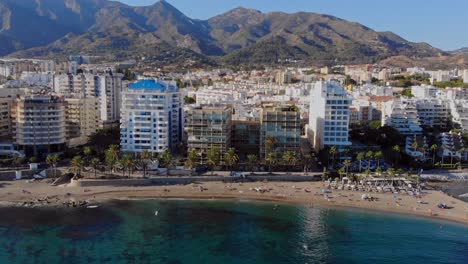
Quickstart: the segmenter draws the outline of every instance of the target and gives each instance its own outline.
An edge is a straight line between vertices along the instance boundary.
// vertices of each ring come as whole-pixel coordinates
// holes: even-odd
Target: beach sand
[[[325,195],[322,192],[323,182],[260,182],[238,183],[206,182],[197,184],[162,186],[120,187],[109,186],[89,187],[50,186],[47,182],[29,182],[25,180],[20,181],[0,182],[0,201],[5,205],[17,205],[33,201],[35,206],[46,205],[45,201],[37,202],[47,197],[48,205],[57,205],[62,206],[63,202],[74,201],[88,201],[92,203],[97,203],[111,199],[159,199],[174,198],[197,199],[235,199],[267,201],[303,204],[307,206],[328,207],[342,207],[355,208],[421,216],[447,220],[468,224],[468,204],[462,201],[449,196],[442,192],[433,190],[423,191],[423,195],[420,199],[406,195],[398,195],[396,200],[391,193],[367,193],[373,197],[377,198],[376,201],[368,201],[360,199],[363,192],[353,191],[333,190]],[[441,209],[437,208],[437,203],[445,203],[450,209]],[[261,188],[264,192],[255,190],[255,188]],[[424,200],[425,204],[419,203]]]

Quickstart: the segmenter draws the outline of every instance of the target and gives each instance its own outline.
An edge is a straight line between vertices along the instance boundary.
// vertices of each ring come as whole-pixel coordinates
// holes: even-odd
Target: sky
[[[263,12],[280,11],[290,13],[302,11],[319,13],[331,15],[344,19],[360,23],[377,31],[391,31],[410,41],[417,42],[426,42],[437,48],[445,50],[453,50],[468,46],[468,0],[165,0],[189,17],[196,19],[206,19],[240,6],[259,10]],[[127,4],[135,6],[144,6],[153,4],[158,0],[118,0]]]

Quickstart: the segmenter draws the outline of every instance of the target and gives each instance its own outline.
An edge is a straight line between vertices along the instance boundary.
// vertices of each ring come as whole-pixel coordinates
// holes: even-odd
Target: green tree
[[[115,166],[118,163],[119,159],[120,150],[119,152],[119,146],[115,145],[110,145],[108,149],[105,152],[105,160],[109,168],[112,173],[114,172]]]
[[[224,160],[226,164],[230,169],[231,173],[234,165],[238,162],[239,158],[237,154],[236,153],[234,148],[229,148],[225,155]]]
[[[97,171],[100,165],[100,162],[98,158],[93,158],[90,162],[90,164],[94,171],[94,175],[96,179],[97,177]]]
[[[399,162],[400,157],[401,153],[401,147],[398,145],[396,145],[392,147],[392,150],[395,154],[396,159],[395,160],[395,164],[398,164]]]
[[[276,165],[277,161],[277,154],[273,152],[269,152],[266,157],[265,160],[269,166],[269,171],[271,174],[272,170],[272,166]]]
[[[190,175],[192,175],[192,170],[197,166],[198,162],[198,157],[197,153],[195,149],[193,149],[187,153],[187,159],[185,165],[190,171]]]
[[[374,157],[377,161],[377,167],[381,166],[380,165],[380,159],[382,159],[383,155],[382,151],[378,151],[374,153]]]
[[[49,154],[46,158],[46,163],[53,168],[53,177],[56,178],[56,167],[59,160],[59,156],[54,154]]]
[[[432,149],[433,155],[433,161],[432,159],[433,163],[433,167],[435,165],[435,161],[436,155],[438,149],[438,145],[436,144],[434,144],[430,146],[431,151]]]
[[[212,174],[213,176],[215,167],[218,166],[218,165],[220,161],[220,152],[218,149],[214,148],[210,149],[209,149],[207,153],[207,165],[210,166],[211,170],[211,176]]]
[[[331,154],[332,158],[332,167],[334,167],[335,159],[335,155],[338,151],[337,152],[337,148],[336,146],[332,146],[329,151],[329,157]]]
[[[357,159],[359,162],[359,172],[361,172],[362,168],[362,161],[365,157],[365,153],[363,152],[359,152],[357,155]]]
[[[267,152],[274,152],[276,144],[276,140],[275,138],[271,136],[267,136],[265,143]]]
[[[348,176],[349,168],[351,165],[352,164],[350,160],[345,160],[343,164],[345,164],[342,166],[344,166],[346,174],[346,176]]]
[[[172,164],[173,160],[173,157],[170,151],[169,150],[165,150],[162,154],[160,158],[160,163],[162,167],[169,169],[169,168]]]
[[[258,159],[257,155],[253,154],[249,154],[247,157],[247,158],[251,172],[252,174],[253,172],[253,170],[256,164]]]
[[[84,166],[84,162],[81,156],[75,156],[71,161],[71,166],[73,170],[76,174],[77,176],[81,176],[81,172],[82,172]]]
[[[366,154],[366,158],[370,160],[372,160],[374,157],[374,152],[369,150]]]
[[[122,171],[122,177],[125,177],[125,172],[129,169],[130,165],[130,161],[129,156],[126,156],[122,157],[119,161],[118,159],[118,164],[120,167]]]
[[[87,146],[86,146],[83,151],[85,157],[85,161],[88,162],[89,162],[93,153],[93,151],[91,147]]]
[[[292,165],[294,167],[296,164],[298,160],[298,159],[295,152],[293,151],[286,151],[285,153],[284,151],[283,158],[282,156],[283,162],[287,165]]]
[[[143,176],[146,177],[147,172],[149,164],[151,163],[152,155],[148,150],[143,150],[143,151],[140,156],[140,164],[142,165],[143,171]]]
[[[197,103],[196,102],[196,101],[193,97],[185,96],[184,99],[184,104],[188,105],[193,104]]]

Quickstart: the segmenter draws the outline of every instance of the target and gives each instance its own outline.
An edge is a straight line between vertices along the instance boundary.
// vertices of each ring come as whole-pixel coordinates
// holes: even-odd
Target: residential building
[[[260,142],[260,122],[258,121],[237,120],[233,120],[232,131],[232,144],[240,156],[244,158],[248,155],[252,154],[258,157],[260,153],[259,154]]]
[[[190,107],[186,115],[187,124],[186,125],[187,141],[188,151],[195,151],[200,154],[201,161],[204,162],[206,155],[210,149],[217,149],[222,156],[232,145],[232,115],[233,109],[229,106],[224,105],[212,106],[204,105]]]
[[[260,117],[260,156],[264,159],[269,152],[281,153],[287,151],[292,151],[299,152],[300,142],[300,138],[302,133],[301,122],[301,117],[300,113],[295,105],[288,104],[266,103],[262,107]],[[270,137],[274,143],[274,146],[269,146]]]
[[[10,137],[12,132],[11,127],[11,115],[10,111],[12,103],[12,99],[10,98],[0,98],[0,139]]]
[[[468,100],[451,100],[449,101],[450,105],[450,113],[452,117],[452,120],[454,123],[459,125],[463,133],[468,133]]]
[[[382,110],[382,125],[386,125],[394,127],[397,130],[403,135],[421,135],[423,131],[420,122],[417,110],[415,101],[411,100],[401,99],[397,99],[386,103]]]
[[[422,86],[415,86],[411,87],[411,94],[414,95],[415,98],[421,99],[425,99],[436,98],[440,93],[439,94],[439,90],[437,87],[425,85],[420,85]]]
[[[309,129],[308,133],[313,147],[316,151],[328,146],[335,146],[338,148],[343,148],[350,145],[349,136],[349,127],[350,113],[349,109],[352,102],[351,98],[347,94],[344,88],[340,86],[337,82],[317,82],[315,86],[310,93],[309,125]]]
[[[97,97],[83,97],[81,98],[65,98],[66,106],[66,127],[67,139],[68,147],[73,147],[81,145],[88,143],[89,137],[96,132],[99,128],[99,124],[100,124],[98,108],[99,104]]]
[[[11,110],[13,139],[19,150],[24,151],[27,156],[43,157],[52,152],[64,151],[66,139],[65,104],[63,98],[47,95],[31,95],[18,98],[13,102]]]
[[[174,82],[167,82],[150,79],[139,81],[129,85],[127,89],[122,93],[122,101],[120,125],[121,129],[121,150],[125,152],[139,153],[145,150],[157,153],[161,153],[167,150],[174,150],[181,144],[183,133],[183,101],[178,88]]]
[[[99,98],[100,118],[102,127],[107,127],[115,125],[119,122],[120,118],[122,99],[121,93],[123,89],[122,79],[124,78],[122,74],[111,73],[104,76],[97,76],[97,97]],[[164,91],[173,89],[169,89],[164,88]],[[154,92],[154,89],[148,89]]]
[[[416,106],[417,112],[421,126],[429,128],[435,127],[443,129],[447,127],[449,115],[449,106],[446,100],[441,100],[433,99],[431,100],[416,100]]]
[[[407,154],[415,159],[422,161],[425,161],[427,157],[427,153],[429,149],[429,148],[426,137],[424,136],[419,136],[413,135],[415,136],[407,136],[406,138],[405,151]]]
[[[462,72],[462,78],[464,83],[468,83],[468,69],[464,69]]]
[[[462,136],[460,133],[449,132],[447,133],[441,133],[439,136],[439,147],[438,156],[443,157],[449,157],[450,159],[463,160],[468,160],[468,153],[465,148]]]

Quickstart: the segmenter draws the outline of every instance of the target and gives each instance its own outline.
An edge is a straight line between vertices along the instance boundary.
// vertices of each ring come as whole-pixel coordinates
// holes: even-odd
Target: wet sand
[[[162,186],[121,187],[106,186],[94,187],[81,187],[51,186],[45,182],[29,182],[24,180],[10,182],[0,182],[0,202],[4,205],[22,205],[26,202],[31,206],[63,206],[63,202],[76,201],[87,201],[91,204],[113,199],[162,199],[173,198],[196,199],[237,199],[292,203],[321,207],[345,207],[421,216],[453,221],[468,224],[468,203],[454,198],[440,191],[430,190],[424,191],[421,198],[412,197],[408,195],[398,195],[395,200],[390,193],[367,193],[376,199],[372,201],[362,200],[361,196],[365,192],[337,190],[333,190],[325,196],[322,192],[323,182],[270,182],[236,183],[209,182],[197,184]],[[445,203],[450,209],[441,209],[437,208],[437,203]]]

